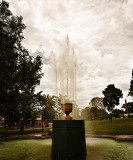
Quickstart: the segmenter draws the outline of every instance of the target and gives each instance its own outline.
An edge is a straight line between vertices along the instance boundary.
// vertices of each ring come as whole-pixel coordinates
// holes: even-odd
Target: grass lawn
[[[111,124],[110,120],[93,121],[85,121],[85,128],[86,134],[96,134],[95,131],[100,130],[107,130],[107,134],[112,135],[133,135],[133,118],[125,118],[123,119],[113,119],[113,121]],[[27,130],[25,128],[24,132],[21,133],[19,129],[17,130],[8,130],[0,127],[0,135],[8,136],[12,135],[27,134],[40,132],[42,131],[41,128],[35,129],[32,128]],[[44,133],[46,131],[47,133],[47,129],[48,128],[44,129]]]
[[[25,135],[23,134],[29,134],[33,133],[42,132],[42,129],[40,128],[36,128],[38,129],[32,128],[26,129],[22,132],[20,132],[20,129],[17,129],[11,130],[0,127],[0,135],[3,136],[17,135],[23,135],[21,134]],[[44,129],[44,132],[48,130],[49,129]]]
[[[113,121],[111,124],[110,120],[94,121],[85,121],[85,128],[86,134],[95,134],[95,131],[98,130],[107,130],[107,133],[111,135],[133,135],[133,118],[125,118],[123,119],[113,119]]]

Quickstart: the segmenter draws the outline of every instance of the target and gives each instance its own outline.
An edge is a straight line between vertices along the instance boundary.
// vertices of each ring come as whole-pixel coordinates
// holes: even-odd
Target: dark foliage
[[[114,117],[116,118],[120,118],[123,113],[124,115],[124,111],[120,109],[114,109],[112,112]]]
[[[42,63],[40,55],[35,58],[30,56],[27,49],[24,48],[21,43],[24,37],[23,35],[23,31],[26,27],[24,23],[22,22],[23,18],[22,17],[14,16],[9,9],[9,3],[3,0],[0,4],[0,115],[4,117],[6,121],[5,121],[11,128],[11,125],[20,120],[23,125],[28,123],[32,112],[34,111],[35,101],[35,96],[34,89],[35,91],[35,86],[38,85],[43,74],[41,72]]]
[[[108,119],[109,118],[109,114],[107,113],[105,109],[100,109],[96,107],[93,107],[89,108],[91,107],[86,107],[86,108],[82,110],[81,114],[81,118],[87,120],[101,120]]]
[[[110,112],[111,119],[111,123],[112,121],[112,112],[116,105],[119,105],[119,99],[123,97],[122,91],[120,90],[121,89],[115,88],[114,84],[109,84],[111,85],[108,85],[106,89],[102,92],[104,95],[103,103],[106,108],[107,106],[107,110]]]
[[[132,77],[130,82],[130,86],[128,95],[131,96],[133,96],[133,69],[132,71]]]
[[[133,102],[128,102],[125,106],[125,104],[123,104],[122,108],[124,108],[125,109],[125,113],[126,113],[126,105],[128,106],[128,111],[129,113],[133,113]]]

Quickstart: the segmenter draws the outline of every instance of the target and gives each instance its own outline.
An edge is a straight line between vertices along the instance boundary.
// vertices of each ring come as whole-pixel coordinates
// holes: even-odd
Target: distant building
[[[39,127],[38,128],[42,127],[42,116],[40,115],[38,116],[37,117],[35,123],[35,127]],[[46,125],[43,121],[43,126],[47,126]]]
[[[3,126],[4,126],[4,117],[3,119],[1,115],[0,118],[0,127]]]
[[[42,118],[40,114],[39,117],[38,115],[35,121],[34,126],[34,127],[39,128],[43,127],[42,126]],[[0,118],[0,127],[3,127],[4,125],[4,120],[5,122],[4,117],[3,119],[1,115]],[[20,127],[20,123],[21,125],[20,121],[19,123],[15,123],[15,127]],[[27,127],[32,127],[33,125],[32,126],[32,122],[31,120]],[[47,125],[44,121],[43,124],[44,127],[47,126]]]

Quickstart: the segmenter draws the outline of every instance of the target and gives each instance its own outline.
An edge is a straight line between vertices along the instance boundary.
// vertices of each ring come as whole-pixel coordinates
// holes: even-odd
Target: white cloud
[[[10,7],[15,15],[22,15],[25,23],[27,27],[25,31],[24,30],[25,39],[22,43],[32,52],[41,47],[45,52],[44,56],[52,60],[48,64],[44,64],[43,69],[44,73],[44,77],[41,81],[41,85],[36,90],[42,90],[47,93],[52,94],[56,94],[55,79],[55,70],[53,62],[53,56],[50,51],[53,51],[58,67],[64,62],[61,58],[66,45],[66,37],[68,33],[70,38],[71,46],[74,47],[78,65],[77,70],[77,101],[80,107],[84,107],[88,105],[91,98],[95,96],[102,96],[102,92],[108,84],[113,83],[124,91],[124,96],[126,96],[129,88],[132,67],[133,51],[133,29],[132,31],[133,23],[133,0],[100,0],[102,1],[96,0],[51,0],[10,0]]]

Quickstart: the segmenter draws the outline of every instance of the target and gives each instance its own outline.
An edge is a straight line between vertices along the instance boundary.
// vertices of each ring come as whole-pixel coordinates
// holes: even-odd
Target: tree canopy
[[[104,95],[103,103],[106,108],[107,106],[107,110],[110,112],[111,120],[112,123],[112,112],[116,105],[119,105],[119,99],[123,97],[122,91],[120,89],[116,88],[114,84],[111,84],[106,87],[108,88],[104,88],[106,89],[102,92]]]
[[[38,85],[43,74],[41,73],[42,63],[41,57],[38,54],[35,58],[31,56],[30,57],[28,50],[23,47],[22,43],[23,37],[24,39],[23,32],[23,31],[26,27],[24,23],[23,24],[23,20],[22,16],[14,16],[10,10],[9,9],[9,3],[3,0],[0,4],[0,115],[1,115],[5,118],[6,122],[10,125],[21,119],[22,121],[27,123],[27,122],[29,118],[27,115],[31,115],[31,113],[34,109],[35,103],[35,99],[36,97],[34,92],[35,90],[36,85]]]
[[[126,105],[128,106],[128,111],[129,113],[133,113],[133,102],[128,102],[127,104],[122,104],[124,105],[121,107],[125,109],[125,114],[126,112]]]
[[[123,116],[124,112],[124,111],[120,109],[114,109],[112,112],[114,117],[117,118],[121,118],[121,113]]]
[[[132,75],[130,83],[129,93],[128,94],[129,96],[133,96],[133,69],[132,71]]]
[[[103,98],[97,97],[93,97],[95,98],[92,98],[90,102],[90,106],[100,108],[104,108],[103,102]]]
[[[99,120],[108,119],[109,117],[109,116],[105,109],[101,109],[96,107],[86,107],[86,108],[82,110],[81,114],[81,118],[85,120]]]

